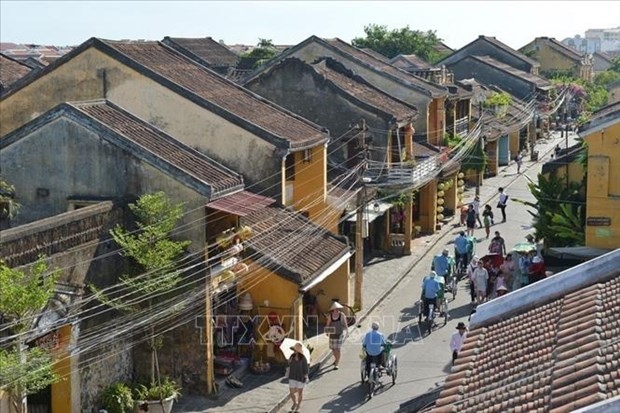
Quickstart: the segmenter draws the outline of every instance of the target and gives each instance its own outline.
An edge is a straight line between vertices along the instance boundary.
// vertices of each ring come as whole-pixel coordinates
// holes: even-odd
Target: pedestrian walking
[[[522,162],[522,158],[523,160],[521,153],[519,152],[515,158],[515,161],[517,165],[517,173],[520,174],[521,172]]]
[[[509,290],[513,290],[513,276],[515,268],[515,263],[512,258],[512,253],[508,253],[505,258],[504,262],[500,266],[500,271],[504,278],[506,286]]]
[[[474,304],[476,300],[476,296],[475,281],[473,273],[476,270],[479,259],[477,255],[473,256],[471,262],[468,264],[467,269],[467,276],[469,280],[471,303]]]
[[[344,334],[348,326],[345,314],[340,310],[344,307],[335,300],[330,308],[330,313],[327,317],[325,331],[329,338],[329,347],[332,351],[334,358],[334,368],[339,370],[339,363],[341,356],[341,350],[344,339]]]
[[[297,343],[293,346],[289,348],[295,352],[290,357],[288,361],[288,373],[290,397],[293,402],[290,412],[299,412],[303,396],[303,390],[309,379],[309,367],[307,359],[303,354],[303,346],[301,343]]]
[[[473,236],[476,222],[476,214],[474,208],[474,207],[471,203],[468,208],[468,210],[466,219],[467,235],[469,236]]]
[[[487,204],[488,205],[485,205],[483,213],[482,212],[483,218],[483,222],[487,239],[489,238],[490,234],[490,227],[492,223],[493,218],[493,214],[491,206]]]
[[[501,236],[499,231],[495,231],[495,235],[493,239],[491,241],[488,249],[490,253],[495,254],[500,254],[504,255],[506,254],[506,250],[505,241]]]
[[[509,196],[505,193],[503,188],[501,186],[498,190],[499,194],[499,198],[497,206],[501,211],[502,215],[502,222],[506,222],[506,215],[505,211],[507,203]]]
[[[472,202],[472,204],[476,215],[476,219],[480,228],[482,228],[483,227],[480,216],[480,205],[481,207],[480,199],[478,195],[477,194]]]
[[[459,322],[456,328],[458,330],[453,333],[451,339],[450,343],[450,347],[452,352],[452,366],[458,357],[458,353],[459,353],[467,337],[467,328],[463,322]]]
[[[483,260],[478,260],[477,267],[473,272],[473,276],[476,292],[477,304],[482,304],[485,300],[487,291],[489,276],[488,271],[484,267]]]

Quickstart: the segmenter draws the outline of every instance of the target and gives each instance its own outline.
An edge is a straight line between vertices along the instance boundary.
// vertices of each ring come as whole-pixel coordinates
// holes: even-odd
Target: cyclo
[[[382,362],[378,365],[373,362],[371,363],[369,373],[366,372],[366,352],[362,350],[360,355],[361,361],[360,367],[361,383],[363,384],[367,383],[368,387],[368,394],[369,398],[372,398],[377,387],[382,385],[381,380],[384,373],[389,376],[391,376],[392,384],[394,385],[396,381],[398,369],[397,356],[391,352],[392,348],[392,342],[387,341],[383,349],[382,358]]]
[[[418,321],[422,332],[426,331],[430,334],[435,323],[436,312],[444,317],[444,321],[443,325],[447,325],[448,313],[448,307],[447,300],[445,297],[445,280],[441,277],[433,274],[437,281],[439,287],[433,300],[434,304],[431,301],[428,306],[425,303],[424,281],[423,283],[421,296],[418,302],[418,314],[419,316]],[[423,318],[427,326],[422,326]]]

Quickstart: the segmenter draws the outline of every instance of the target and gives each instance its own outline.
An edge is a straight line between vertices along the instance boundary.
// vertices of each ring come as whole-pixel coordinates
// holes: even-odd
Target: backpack
[[[494,253],[501,254],[502,252],[502,246],[500,241],[495,239],[493,240],[492,240],[490,245],[489,248],[489,252]]]

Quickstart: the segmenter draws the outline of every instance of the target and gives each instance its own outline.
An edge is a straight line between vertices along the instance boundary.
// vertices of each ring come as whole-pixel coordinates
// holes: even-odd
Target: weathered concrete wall
[[[121,149],[105,141],[93,132],[70,120],[61,118],[39,129],[2,150],[0,154],[4,177],[16,187],[16,201],[22,205],[21,213],[14,220],[15,225],[31,222],[67,211],[70,198],[92,199],[100,198],[134,200],[141,195],[163,190],[170,199],[185,202],[185,214],[181,223],[189,224],[181,236],[192,241],[195,248],[200,248],[205,238],[202,218],[205,212],[200,208],[206,201],[205,197],[186,187],[151,166],[137,159]],[[36,188],[43,188],[47,191],[45,197]]]

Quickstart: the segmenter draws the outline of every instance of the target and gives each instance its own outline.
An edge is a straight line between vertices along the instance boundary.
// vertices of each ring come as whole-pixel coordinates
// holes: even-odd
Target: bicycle
[[[435,309],[435,304],[429,301],[428,307],[425,312],[423,311],[424,305],[424,300],[422,299],[419,303],[419,316],[418,321],[421,327],[421,332],[427,331],[430,336],[432,330],[433,325],[434,327]],[[424,326],[422,326],[422,319],[424,315]]]
[[[384,373],[391,377],[392,385],[395,384],[398,374],[398,365],[397,356],[391,352],[392,344],[389,340],[384,347],[383,358],[385,360],[385,366],[377,365],[376,361],[371,362],[368,375],[366,372],[366,362],[365,358],[362,359],[360,367],[361,381],[362,384],[366,383],[367,385],[368,399],[373,398],[377,388],[383,385],[381,379]]]

